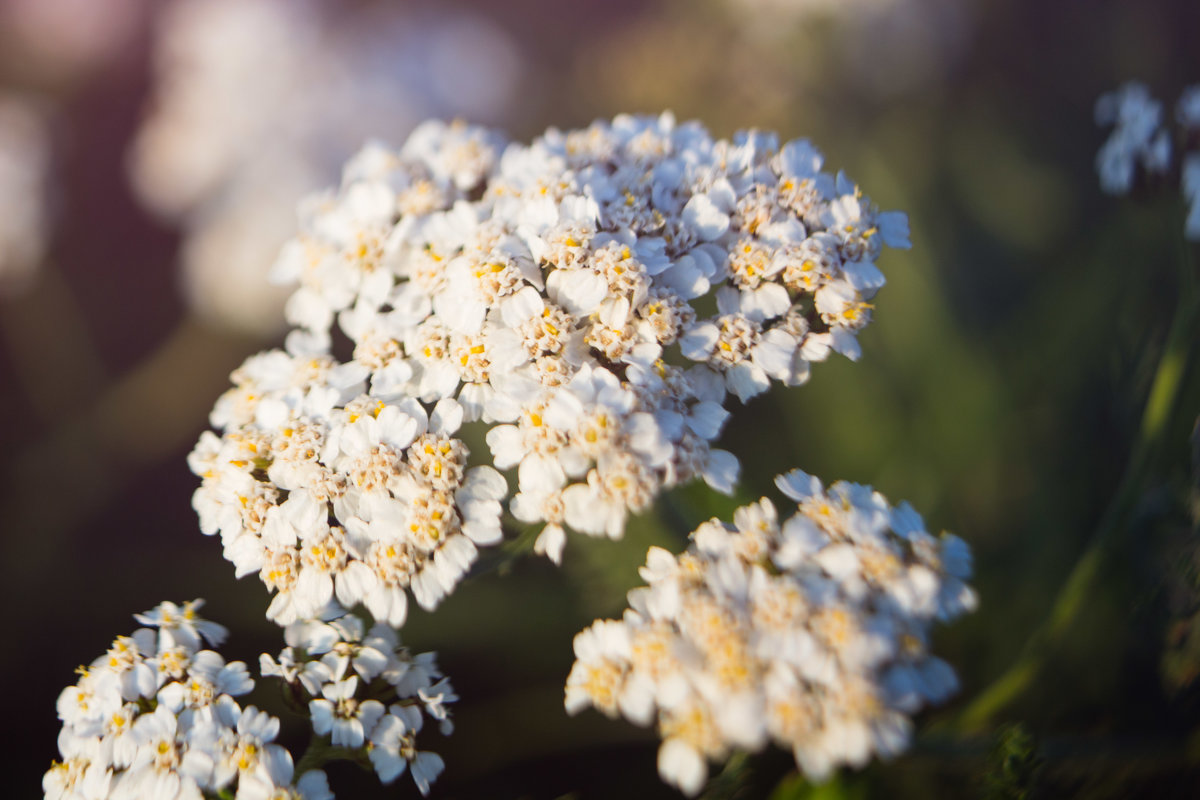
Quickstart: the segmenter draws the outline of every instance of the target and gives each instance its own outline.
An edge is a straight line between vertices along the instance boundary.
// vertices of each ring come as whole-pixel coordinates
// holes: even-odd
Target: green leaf
[[[824,782],[815,784],[796,772],[780,781],[768,800],[859,800],[865,796],[864,786],[860,784],[853,785],[845,783],[840,776],[835,776]]]

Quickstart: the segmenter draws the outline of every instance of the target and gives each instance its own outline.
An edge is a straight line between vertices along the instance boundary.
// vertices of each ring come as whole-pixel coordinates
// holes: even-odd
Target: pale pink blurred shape
[[[493,23],[462,10],[378,8],[354,13],[336,3],[301,0],[176,0],[164,9],[156,30],[154,96],[130,154],[130,177],[145,206],[183,230],[181,283],[191,308],[213,324],[268,336],[282,328],[282,293],[267,284],[266,275],[281,244],[295,228],[295,204],[302,194],[337,180],[339,166],[368,139],[399,143],[424,118],[461,116],[498,122],[511,107],[524,68],[512,38]]]
[[[34,61],[29,66],[36,72],[42,72],[57,77],[74,77],[110,61],[130,42],[148,6],[148,0],[0,0],[0,28],[5,31],[5,39],[25,57]]]
[[[182,242],[180,284],[185,300],[201,317],[226,329],[271,334],[278,325],[277,314],[291,289],[266,283],[264,271],[275,261],[281,243],[294,234],[296,227],[295,199],[321,182],[308,165],[286,153],[270,154],[242,172],[221,196],[205,206],[195,215],[195,226]]]
[[[264,142],[272,140],[272,149],[293,148],[295,138],[303,136],[313,114],[305,90],[320,75],[318,34],[310,3],[296,1],[289,7],[276,0],[178,0],[166,7],[156,24],[153,58],[156,84],[151,110],[138,134],[131,154],[133,185],[148,207],[168,219],[183,219],[227,189],[244,164],[257,156]]]
[[[51,152],[46,120],[37,106],[18,96],[0,94],[0,298],[18,294],[28,286],[45,254],[50,225],[47,204],[47,185],[51,159]]]

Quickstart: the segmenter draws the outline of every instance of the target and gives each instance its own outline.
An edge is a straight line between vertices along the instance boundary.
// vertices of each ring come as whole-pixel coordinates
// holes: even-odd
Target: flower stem
[[[1034,682],[1052,646],[1072,627],[1101,575],[1108,557],[1121,541],[1151,468],[1161,447],[1186,375],[1191,365],[1191,349],[1196,337],[1196,290],[1190,249],[1185,241],[1183,249],[1180,289],[1176,310],[1148,393],[1136,439],[1120,483],[1087,548],[1077,562],[1060,590],[1048,616],[1030,637],[1017,660],[970,703],[951,724],[961,732],[978,733],[1003,709],[1017,698]]]
[[[332,747],[327,739],[314,733],[311,738],[308,746],[304,753],[296,764],[294,774],[297,779],[308,771],[320,768],[333,759],[332,753],[342,749]]]
[[[740,789],[746,782],[746,777],[749,771],[749,755],[743,751],[736,751],[730,756],[721,772],[710,780],[699,800],[730,800],[738,795]]]

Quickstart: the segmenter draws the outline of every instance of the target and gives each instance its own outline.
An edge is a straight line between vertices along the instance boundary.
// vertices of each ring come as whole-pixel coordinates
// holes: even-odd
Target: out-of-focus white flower
[[[689,549],[677,558],[661,548],[651,548],[641,574],[649,585],[629,592],[630,607],[621,621],[599,620],[575,638],[576,661],[566,683],[565,706],[573,714],[590,705],[610,716],[621,715],[641,726],[656,722],[663,741],[657,761],[662,778],[692,796],[701,790],[707,774],[707,761],[723,759],[731,749],[757,750],[770,740],[793,751],[798,767],[815,780],[841,765],[862,766],[874,754],[887,758],[908,746],[913,711],[944,699],[958,687],[951,667],[927,651],[932,621],[946,621],[974,608],[977,598],[965,582],[970,576],[969,551],[960,538],[928,535],[920,518],[906,503],[894,508],[868,487],[839,482],[826,489],[816,479],[797,471],[776,479],[780,489],[797,503],[797,512],[781,524],[768,499],[735,511],[733,524],[710,520],[692,533]]]
[[[1171,159],[1171,144],[1168,131],[1162,127],[1162,104],[1151,97],[1146,86],[1136,82],[1129,82],[1113,92],[1102,95],[1096,102],[1095,117],[1098,125],[1113,126],[1113,131],[1097,154],[1096,163],[1102,189],[1111,194],[1127,194],[1132,187],[1138,165],[1147,172],[1160,174],[1166,171]]]
[[[21,291],[28,283],[45,254],[49,232],[48,184],[51,157],[49,131],[41,113],[28,101],[12,95],[0,95],[0,298]]]
[[[1184,196],[1189,205],[1189,209],[1185,224],[1185,234],[1189,239],[1200,240],[1200,152],[1191,152],[1184,157],[1181,168],[1181,188]]]
[[[1181,188],[1189,209],[1185,224],[1185,234],[1189,239],[1200,240],[1200,148],[1200,108],[1200,85],[1186,88],[1181,95],[1176,108],[1176,119],[1183,128],[1185,145],[1188,149],[1181,160],[1180,177]]]
[[[1138,166],[1147,173],[1164,175],[1177,164],[1179,184],[1188,210],[1183,232],[1188,239],[1200,240],[1200,86],[1186,87],[1176,104],[1174,117],[1182,131],[1178,139],[1181,151],[1177,157],[1173,153],[1171,136],[1162,119],[1162,104],[1152,98],[1144,84],[1129,82],[1113,92],[1101,96],[1096,105],[1097,123],[1114,125],[1114,130],[1097,155],[1097,165],[1102,189],[1112,194],[1124,194],[1131,190]]]
[[[186,301],[199,316],[225,329],[269,336],[278,331],[287,292],[265,280],[269,265],[273,262],[283,241],[294,231],[296,218],[293,207],[295,200],[321,181],[310,165],[286,152],[274,152],[251,164],[230,181],[227,187],[191,215],[190,230],[180,245],[180,283]]]
[[[201,315],[223,326],[268,335],[278,330],[283,297],[265,281],[268,265],[295,224],[291,208],[299,197],[333,178],[347,155],[371,136],[402,137],[423,117],[464,114],[500,116],[506,108],[522,69],[517,50],[501,30],[463,11],[395,11],[347,15],[318,0],[176,0],[164,9],[156,37],[156,95],[131,154],[131,178],[147,206],[183,227],[183,282],[186,298]],[[430,63],[452,64],[454,69],[436,70]]]
[[[1200,130],[1200,84],[1186,88],[1181,94],[1176,107],[1176,119],[1190,134]]]

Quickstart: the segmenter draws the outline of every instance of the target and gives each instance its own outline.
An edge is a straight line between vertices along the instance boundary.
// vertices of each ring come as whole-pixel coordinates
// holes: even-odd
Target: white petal
[[[508,469],[520,463],[525,454],[522,435],[515,425],[497,425],[487,432],[486,441],[492,453],[494,465],[500,469]]]
[[[566,539],[565,530],[559,525],[551,523],[546,525],[535,542],[535,553],[547,556],[555,565],[561,565],[563,552],[565,547]]]
[[[547,283],[547,289],[552,299],[572,314],[583,316],[589,315],[598,308],[608,294],[608,286],[605,279],[590,269],[576,269],[566,270],[560,269],[554,271],[550,276]]]
[[[699,194],[692,197],[685,206],[682,213],[682,219],[697,235],[703,241],[712,241],[718,239],[729,229],[730,221],[728,215],[721,211],[717,205],[707,194]]]
[[[696,361],[707,361],[719,337],[719,331],[716,325],[711,323],[702,323],[696,325],[679,339],[680,352],[687,358]]]
[[[538,454],[531,454],[521,461],[518,473],[518,480],[521,491],[533,494],[545,494],[556,491],[565,485],[566,479],[562,467],[556,459]]]
[[[719,434],[726,420],[729,416],[729,412],[718,403],[707,401],[694,404],[686,421],[689,428],[700,437],[706,440],[715,439]]]
[[[464,410],[460,404],[451,398],[442,398],[435,406],[429,420],[429,430],[440,435],[449,436],[456,432],[463,422]]]
[[[672,738],[665,741],[660,748],[657,761],[659,774],[665,782],[676,786],[686,795],[695,796],[703,786],[707,777],[707,766],[702,756],[689,745],[677,738]]]
[[[742,362],[732,366],[726,373],[726,381],[729,388],[743,402],[766,391],[770,385],[769,379],[764,371],[752,363]]]
[[[849,262],[842,265],[843,277],[858,291],[869,297],[886,283],[886,279],[881,271],[872,262]]]
[[[710,487],[727,495],[731,495],[737,482],[740,470],[740,465],[736,457],[732,453],[722,450],[712,450],[709,454],[709,458],[703,469],[703,478]]]

